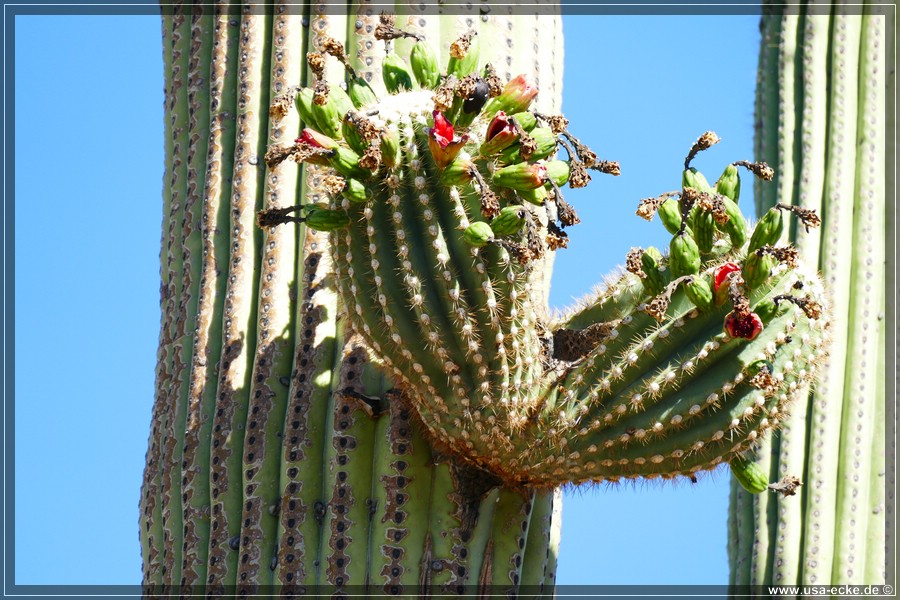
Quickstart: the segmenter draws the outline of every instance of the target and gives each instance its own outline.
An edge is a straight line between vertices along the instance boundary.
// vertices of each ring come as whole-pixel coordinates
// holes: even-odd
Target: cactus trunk
[[[778,202],[817,209],[822,217],[822,229],[809,232],[798,226],[783,233],[812,264],[816,262],[825,280],[833,310],[832,348],[822,379],[808,391],[784,425],[757,453],[756,461],[773,479],[792,473],[805,483],[796,497],[752,496],[733,479],[729,522],[730,580],[734,585],[885,584],[885,489],[891,489],[884,466],[885,436],[884,344],[885,298],[885,227],[894,222],[893,208],[886,212],[886,192],[894,187],[885,180],[886,143],[893,124],[886,122],[885,97],[893,87],[893,70],[886,71],[886,57],[893,56],[893,22],[883,12],[835,5],[829,14],[811,5],[786,15],[774,10],[763,15],[757,102],[756,158],[769,161],[776,169],[776,187],[755,190],[759,215]]]
[[[322,193],[322,168],[290,163],[268,170],[263,159],[267,146],[293,141],[303,127],[295,111],[276,119],[268,112],[273,99],[293,86],[313,83],[304,54],[319,48],[325,35],[344,42],[361,77],[380,73],[383,54],[372,34],[379,18],[363,5],[353,14],[338,14],[322,4],[276,7],[271,15],[258,14],[248,4],[237,15],[221,2],[213,6],[175,5],[162,18],[166,77],[166,165],[161,263],[162,317],[156,391],[141,502],[143,577],[146,593],[220,596],[238,591],[289,590],[381,590],[394,595],[476,586],[549,588],[554,582],[560,522],[559,492],[498,490],[495,480],[461,467],[425,440],[414,415],[375,368],[351,331],[340,321],[327,235],[297,224],[262,230],[255,223],[258,210],[313,201]],[[522,69],[542,81],[544,111],[559,108],[561,41],[559,17],[411,16],[409,22],[444,49],[462,32],[475,27],[485,41],[481,49],[509,77]],[[545,41],[541,56],[529,42],[539,26]],[[328,69],[337,82],[340,70]]]

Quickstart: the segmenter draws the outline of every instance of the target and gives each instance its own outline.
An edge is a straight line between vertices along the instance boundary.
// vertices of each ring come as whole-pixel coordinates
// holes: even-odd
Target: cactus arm
[[[184,283],[190,284],[189,267],[185,269],[184,254],[180,240],[187,210],[187,155],[189,151],[189,106],[187,82],[191,35],[190,22],[179,5],[173,14],[172,61],[174,72],[170,109],[173,141],[172,154],[170,219],[168,223],[172,244],[169,249],[171,265],[168,288],[172,295],[168,298],[175,306],[170,331],[170,358],[171,374],[168,391],[169,397],[163,448],[162,508],[163,524],[167,533],[164,546],[164,585],[179,585],[181,580],[181,555],[183,534],[180,485],[181,479],[181,453],[186,411],[186,402],[181,393],[186,377],[183,351],[185,340],[186,302],[191,296]]]
[[[883,287],[884,243],[884,131],[885,81],[884,76],[885,18],[868,14],[863,16],[860,62],[860,94],[858,139],[862,140],[857,153],[857,188],[855,196],[854,247],[851,283],[854,289],[867,290],[851,297],[847,356],[853,358],[854,368],[845,383],[844,417],[841,434],[842,466],[845,470],[839,485],[836,521],[837,539],[833,578],[854,582],[863,582],[864,566],[854,564],[856,556],[865,556],[866,529],[870,482],[854,475],[871,463],[872,441],[876,409],[874,392],[877,387],[878,329],[884,325],[878,318]]]
[[[157,592],[162,583],[162,557],[161,546],[164,534],[160,497],[162,438],[164,430],[164,417],[167,405],[166,394],[168,371],[167,349],[169,324],[174,315],[168,312],[171,305],[167,300],[167,284],[169,277],[168,251],[171,246],[169,224],[171,199],[170,176],[173,160],[171,121],[168,117],[169,95],[176,72],[172,67],[172,45],[170,40],[172,33],[172,16],[163,14],[161,22],[165,82],[164,107],[166,114],[164,121],[164,138],[166,163],[163,178],[162,233],[160,256],[160,303],[161,321],[155,380],[155,388],[147,455],[141,490],[139,527],[142,552],[142,578],[144,585]]]
[[[835,340],[846,339],[847,334],[851,288],[844,283],[850,278],[850,261],[844,259],[853,242],[853,201],[856,146],[845,142],[856,138],[857,88],[856,74],[859,51],[861,16],[841,14],[837,10],[833,17],[833,32],[830,45],[831,63],[831,92],[827,139],[828,155],[822,216],[821,266],[834,311],[833,336]],[[806,509],[804,519],[803,580],[815,583],[830,581],[833,554],[834,518],[837,485],[836,476],[841,449],[833,440],[838,439],[842,420],[844,375],[847,361],[847,345],[835,342],[830,349],[829,369],[825,369],[814,393],[810,416],[809,463],[805,480],[808,486],[808,500],[816,509]]]
[[[252,362],[256,349],[256,315],[260,239],[256,232],[255,213],[262,201],[261,193],[262,175],[250,161],[252,156],[261,156],[260,145],[266,136],[260,131],[258,116],[266,107],[258,96],[267,93],[261,88],[263,60],[259,53],[262,42],[259,27],[267,28],[245,9],[240,17],[236,139],[230,205],[231,222],[230,261],[223,316],[222,362],[219,373],[216,410],[213,425],[212,454],[213,528],[221,533],[210,550],[209,584],[220,593],[224,593],[222,586],[238,585],[243,501],[243,452],[251,383]]]

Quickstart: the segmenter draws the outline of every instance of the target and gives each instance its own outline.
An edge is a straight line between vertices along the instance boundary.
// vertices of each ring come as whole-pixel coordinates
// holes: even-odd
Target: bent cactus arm
[[[803,8],[798,15],[767,14],[763,17],[757,109],[757,157],[773,161],[777,172],[777,201],[819,210],[824,225],[811,233],[799,227],[785,231],[784,237],[794,242],[803,255],[818,262],[830,296],[834,318],[831,355],[819,381],[786,422],[757,455],[757,464],[775,479],[791,472],[805,482],[797,497],[751,496],[733,480],[729,539],[733,584],[876,584],[885,582],[885,415],[884,366],[885,228],[895,217],[886,211],[885,139],[889,124],[885,122],[886,67],[886,53],[893,43],[893,24],[882,14],[852,14],[852,9],[835,5],[829,15]],[[776,202],[776,196],[764,189],[757,189],[758,212],[765,211]]]

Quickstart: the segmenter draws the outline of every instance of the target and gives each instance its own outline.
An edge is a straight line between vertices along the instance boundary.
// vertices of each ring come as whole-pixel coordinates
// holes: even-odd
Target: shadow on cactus
[[[391,39],[407,35],[385,18],[378,32],[388,48],[382,76],[389,94],[381,98],[347,66],[346,89],[325,84],[323,56],[313,53],[307,58],[318,79],[313,89],[294,90],[274,103],[273,112],[288,111],[292,99],[308,127],[293,146],[268,149],[270,167],[288,158],[332,168],[324,183],[332,202],[273,209],[258,216],[263,228],[294,220],[328,232],[343,309],[351,327],[366,340],[372,354],[397,379],[434,446],[517,487],[546,487],[589,481],[688,476],[727,462],[746,466],[742,457],[767,430],[778,426],[799,383],[810,379],[823,350],[828,325],[819,303],[823,294],[818,278],[798,266],[795,250],[779,243],[786,213],[793,210],[806,226],[816,225],[815,215],[784,206],[769,211],[751,233],[739,207],[739,165],[768,180],[772,172],[765,164],[734,162],[712,186],[689,164],[696,154],[719,141],[712,132],[702,135],[686,157],[682,190],[642,201],[637,214],[649,220],[656,214],[673,235],[668,256],[655,249],[632,249],[626,259],[628,273],[559,318],[549,315],[546,270],[555,251],[567,245],[566,229],[580,221],[559,188],[587,186],[591,170],[618,175],[618,164],[601,160],[568,131],[567,119],[528,110],[537,90],[522,75],[503,85],[490,66],[478,67],[477,39],[466,35],[453,44],[446,72],[439,72],[437,56],[424,40],[417,40],[407,60],[390,52]],[[342,46],[330,41],[324,49],[347,65]]]

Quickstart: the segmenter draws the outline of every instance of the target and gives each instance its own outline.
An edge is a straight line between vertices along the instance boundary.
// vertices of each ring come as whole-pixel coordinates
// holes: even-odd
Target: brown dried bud
[[[654,198],[645,198],[640,200],[636,213],[640,217],[651,222],[659,207],[671,196],[667,194]]]
[[[520,128],[519,153],[522,159],[529,160],[533,154],[537,151],[537,144],[534,138],[522,130]]]
[[[460,80],[454,92],[456,96],[464,99],[473,95],[476,89],[476,87],[480,78],[477,74],[473,73],[467,75]]]
[[[297,145],[287,146],[274,145],[268,148],[264,156],[264,160],[267,166],[271,169],[278,165],[297,151]]]
[[[562,115],[554,115],[546,117],[547,122],[553,132],[558,135],[563,133],[568,128],[569,120]]]
[[[713,132],[709,131],[701,135],[693,145],[685,159],[684,168],[685,170],[690,167],[690,163],[699,152],[707,149],[722,140]]]
[[[567,248],[568,242],[568,237],[566,233],[560,229],[554,222],[550,222],[547,227],[548,231],[546,236],[547,244],[550,250],[556,250],[560,248]]]
[[[538,233],[533,217],[531,217],[526,222],[526,245],[533,259],[538,259],[542,257],[544,253],[544,246]]]
[[[768,488],[785,496],[791,496],[795,495],[797,490],[802,484],[802,483],[798,477],[791,475],[785,475],[779,482],[769,485]]]
[[[619,163],[616,161],[604,161],[594,164],[591,168],[598,171],[615,176],[619,176],[621,172]]]
[[[374,171],[374,170],[378,169],[382,161],[382,155],[379,141],[375,141],[370,143],[361,157],[358,162],[359,166],[362,168]]]
[[[774,177],[775,171],[765,162],[757,162],[753,163],[748,161],[737,161],[731,164],[735,166],[742,166],[752,172],[757,177],[765,181],[771,181]]]
[[[571,160],[570,163],[569,188],[581,188],[586,187],[591,180],[591,178],[587,170],[581,162],[575,160]]]
[[[292,87],[283,93],[275,97],[270,106],[269,113],[270,117],[277,119],[285,118],[293,104],[298,88]]]
[[[319,79],[315,84],[313,90],[313,102],[319,106],[326,104],[329,92],[329,87],[324,79]]]
[[[557,208],[557,213],[558,219],[562,227],[567,227],[579,223],[580,219],[572,206],[567,203],[563,198],[558,188],[554,185],[555,196],[554,198]]]
[[[806,316],[811,319],[817,319],[821,317],[824,309],[820,303],[808,297],[802,298],[789,295],[780,295],[774,297],[773,300],[777,306],[781,300],[785,300],[790,302],[801,308]]]
[[[644,249],[640,247],[632,247],[626,255],[626,261],[625,265],[626,271],[634,274],[643,279],[646,275],[642,268],[642,256],[644,252]]]
[[[532,260],[533,256],[529,249],[524,245],[513,241],[496,239],[491,242],[502,247],[508,251],[514,260],[520,264],[526,264]]]
[[[323,180],[323,189],[328,193],[334,195],[341,193],[346,188],[346,181],[344,178],[337,175],[328,175]]]
[[[457,78],[451,75],[445,79],[435,92],[433,97],[435,105],[435,110],[442,112],[446,111],[452,106],[453,102],[455,89],[459,82]]]
[[[490,98],[498,97],[502,92],[504,86],[503,82],[497,74],[493,66],[489,63],[485,65],[484,74],[484,79],[488,86],[488,94]]]
[[[472,40],[475,35],[473,30],[462,35],[450,45],[450,55],[457,59],[463,59],[467,54]]]
[[[317,78],[321,78],[324,76],[325,64],[324,56],[318,52],[309,52],[306,57],[311,71],[312,71]]]
[[[492,218],[500,213],[500,204],[497,196],[490,188],[485,185],[481,185],[481,212],[484,217],[488,218]]]
[[[725,203],[722,196],[718,194],[710,194],[702,191],[697,198],[697,202],[701,209],[705,211],[710,212],[717,223],[722,224],[727,223],[729,220]]]
[[[763,366],[755,375],[750,378],[748,382],[751,386],[764,391],[764,395],[769,396],[773,395],[777,389],[778,383],[767,366]]]
[[[799,255],[798,251],[794,246],[775,247],[770,245],[766,245],[756,251],[757,256],[770,255],[776,258],[779,262],[783,263],[792,269],[798,267]]]
[[[646,305],[645,312],[657,321],[661,322],[665,319],[665,315],[670,303],[670,297],[667,291],[656,296]]]

